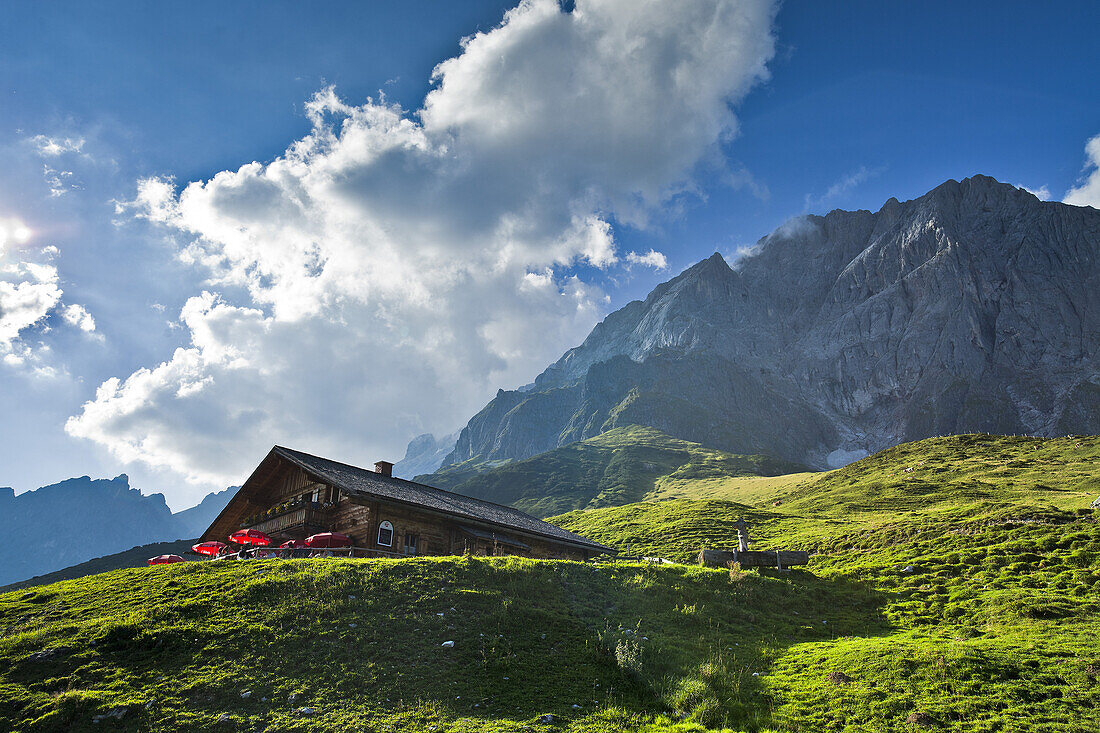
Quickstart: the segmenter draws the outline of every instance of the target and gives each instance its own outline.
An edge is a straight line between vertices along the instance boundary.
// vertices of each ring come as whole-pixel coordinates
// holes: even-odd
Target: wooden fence
[[[735,563],[743,569],[752,568],[771,568],[786,569],[792,566],[809,564],[809,552],[786,550],[762,551],[727,551],[702,549],[699,553],[698,562],[705,566],[726,568],[733,567]]]

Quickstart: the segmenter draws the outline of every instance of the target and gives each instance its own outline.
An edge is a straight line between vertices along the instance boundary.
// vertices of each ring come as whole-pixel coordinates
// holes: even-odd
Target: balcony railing
[[[406,554],[370,548],[353,547],[335,548],[267,548],[261,547],[254,550],[254,558],[306,558],[329,557],[364,558],[386,558],[395,559],[416,557],[416,554]]]
[[[321,504],[313,502],[300,502],[290,505],[282,505],[273,511],[251,517],[242,522],[242,527],[252,528],[269,534],[289,528],[298,526],[313,527],[323,529],[327,527],[331,514],[331,508],[327,508]]]

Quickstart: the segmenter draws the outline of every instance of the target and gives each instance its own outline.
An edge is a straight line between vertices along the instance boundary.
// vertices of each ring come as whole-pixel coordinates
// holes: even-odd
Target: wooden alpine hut
[[[352,538],[355,556],[400,557],[415,555],[518,555],[536,558],[582,560],[614,550],[513,508],[392,476],[392,463],[379,461],[373,471],[278,446],[271,450],[204,533],[200,541],[224,540],[229,534],[244,529],[256,529],[272,537],[277,544],[290,540],[298,542],[321,532],[339,532]]]

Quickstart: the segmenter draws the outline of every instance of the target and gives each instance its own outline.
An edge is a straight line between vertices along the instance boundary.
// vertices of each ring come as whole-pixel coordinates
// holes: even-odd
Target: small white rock
[[[452,648],[455,646],[455,642],[453,640],[450,640],[443,642],[441,646],[445,648]]]

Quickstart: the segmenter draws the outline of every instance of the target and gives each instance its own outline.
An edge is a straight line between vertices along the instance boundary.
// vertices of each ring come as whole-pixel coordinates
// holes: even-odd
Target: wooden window
[[[404,550],[405,554],[414,555],[418,553],[420,539],[418,534],[406,533],[404,536]]]
[[[379,526],[377,538],[377,544],[381,546],[391,547],[393,543],[393,525],[388,521],[383,521]]]

